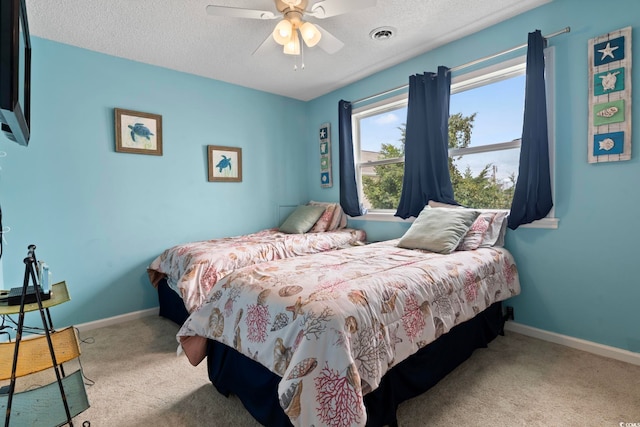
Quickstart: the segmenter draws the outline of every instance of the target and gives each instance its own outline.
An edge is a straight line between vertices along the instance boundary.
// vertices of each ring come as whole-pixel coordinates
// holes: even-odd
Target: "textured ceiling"
[[[308,17],[304,19],[318,24],[346,44],[341,50],[331,55],[316,47],[304,50],[304,70],[294,71],[294,57],[283,54],[280,46],[273,44],[252,55],[272,31],[278,20],[256,20],[208,15],[205,8],[208,4],[276,11],[274,0],[26,0],[31,35],[107,54],[189,73],[302,100],[312,99],[415,56],[551,1],[543,0],[378,0],[376,6],[321,20]],[[397,29],[393,38],[382,41],[371,40],[370,31],[383,25]]]

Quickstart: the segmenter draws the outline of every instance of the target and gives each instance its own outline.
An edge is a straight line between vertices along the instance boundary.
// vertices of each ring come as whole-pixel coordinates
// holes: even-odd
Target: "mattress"
[[[425,251],[397,248],[397,239],[364,246],[249,266],[234,271],[216,284],[201,307],[191,314],[178,333],[178,338],[191,363],[197,364],[206,356],[206,339],[221,342],[262,365],[281,378],[278,384],[279,403],[293,425],[365,425],[367,418],[363,397],[378,388],[385,373],[456,326],[472,318],[496,302],[506,299],[520,292],[517,270],[512,256],[506,249],[494,247],[443,255]]]
[[[188,313],[192,312],[201,305],[210,289],[222,278],[234,270],[252,264],[344,248],[364,241],[367,235],[363,230],[345,229],[325,232],[298,234],[288,234],[280,232],[276,229],[268,229],[252,234],[182,244],[169,248],[152,261],[147,270],[152,284],[157,287],[159,281],[166,277],[168,286],[180,295]]]

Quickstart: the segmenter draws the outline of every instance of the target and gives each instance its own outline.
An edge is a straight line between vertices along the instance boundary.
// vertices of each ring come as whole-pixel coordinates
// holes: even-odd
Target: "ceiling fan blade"
[[[351,12],[357,10],[375,6],[376,4],[376,0],[351,0],[347,1],[343,0],[325,0],[317,2],[310,7],[310,10],[305,13],[316,18],[322,19],[334,16]]]
[[[206,7],[206,12],[210,15],[231,17],[255,19],[266,19],[264,20],[274,19],[277,17],[274,12],[270,11],[240,8],[221,6],[210,5]]]
[[[273,38],[271,33],[269,33],[269,34],[261,44],[256,48],[252,54],[253,55],[255,55],[265,51],[274,46],[277,45],[277,44]]]
[[[331,54],[335,53],[341,49],[345,44],[326,30],[317,24],[314,24],[317,29],[319,30],[322,35],[320,41],[318,42],[318,46],[328,53]]]

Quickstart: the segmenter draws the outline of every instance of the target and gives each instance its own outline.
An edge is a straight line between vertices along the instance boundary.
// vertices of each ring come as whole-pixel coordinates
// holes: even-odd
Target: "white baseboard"
[[[107,318],[76,325],[74,326],[81,332],[92,330],[98,328],[115,325],[124,322],[138,319],[153,315],[158,315],[158,307],[149,309],[132,312]]]
[[[633,352],[580,339],[539,329],[517,323],[512,321],[505,322],[505,330],[513,332],[562,345],[617,360],[636,365],[640,365],[640,353]]]

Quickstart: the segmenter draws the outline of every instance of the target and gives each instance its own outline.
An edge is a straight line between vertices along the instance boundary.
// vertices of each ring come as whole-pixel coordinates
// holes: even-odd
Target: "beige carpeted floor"
[[[587,426],[618,426],[622,423],[640,423],[640,367],[509,332],[506,336],[495,339],[487,349],[476,350],[472,357],[426,393],[401,405],[397,414],[400,427],[421,426]],[[91,407],[74,419],[74,426],[89,420],[91,427],[143,427],[258,426],[236,397],[227,398],[217,393],[207,378],[206,363],[193,368],[184,356],[176,356],[177,344],[175,338],[178,326],[167,320],[155,316],[80,333],[83,354],[80,359],[85,376],[94,382],[87,390]],[[66,365],[70,373],[74,366]]]

